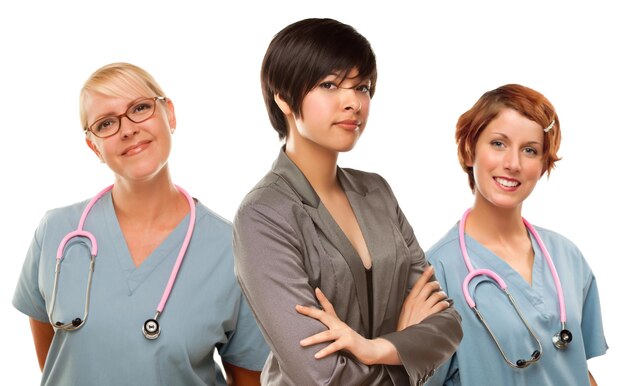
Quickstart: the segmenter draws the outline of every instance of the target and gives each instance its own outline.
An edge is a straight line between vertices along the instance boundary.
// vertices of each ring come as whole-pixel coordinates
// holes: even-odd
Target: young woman
[[[224,377],[213,359],[214,348],[219,350],[228,377],[236,385],[259,384],[259,371],[267,355],[266,345],[235,281],[231,245],[231,225],[172,183],[168,163],[176,121],[173,104],[150,75],[132,64],[116,63],[99,68],[86,82],[80,94],[80,115],[88,147],[114,172],[114,184],[90,200],[47,212],[37,230],[26,258],[13,301],[16,308],[29,316],[39,362],[43,370],[42,385],[226,385]]]
[[[464,339],[455,355],[430,380],[430,385],[596,385],[587,369],[587,359],[604,354],[607,348],[603,332],[598,291],[593,273],[581,253],[572,242],[557,233],[533,226],[522,218],[522,206],[542,176],[554,169],[561,136],[559,119],[551,103],[540,93],[521,85],[505,85],[484,94],[473,107],[459,118],[456,131],[459,160],[468,177],[475,199],[472,208],[465,213],[457,225],[426,253],[434,266],[443,288],[455,301],[463,320]]]
[[[462,335],[459,318],[434,279],[411,227],[399,207],[391,190],[383,178],[375,174],[337,167],[338,154],[353,148],[366,127],[370,102],[376,83],[376,61],[368,41],[351,27],[331,19],[306,19],[287,26],[274,37],[264,58],[261,75],[263,92],[271,123],[285,144],[271,170],[245,198],[235,218],[234,241],[236,268],[240,283],[272,352],[262,374],[262,383],[269,385],[420,385],[453,353]]]

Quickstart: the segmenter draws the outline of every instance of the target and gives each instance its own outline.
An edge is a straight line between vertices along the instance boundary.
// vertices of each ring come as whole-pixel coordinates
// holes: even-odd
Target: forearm
[[[588,375],[589,373],[589,377],[590,385],[593,386],[597,386],[597,384],[592,374],[589,371]]]
[[[43,371],[44,366],[52,340],[54,336],[54,330],[52,326],[48,323],[41,322],[32,318],[29,319],[34,342],[39,365],[41,370]]]
[[[246,369],[241,367],[236,366],[226,362],[223,362],[224,369],[226,374],[226,381],[229,386],[260,386],[260,372]]]
[[[371,341],[373,348],[373,352],[374,356],[370,360],[364,359],[364,364],[371,365],[377,364],[386,365],[401,365],[402,363],[399,356],[395,346],[389,341],[383,338],[376,338]]]
[[[381,337],[391,342],[395,347],[401,362],[405,369],[412,379],[423,379],[425,375],[429,374],[452,356],[461,340],[463,334],[461,328],[460,315],[451,307],[429,317],[419,324],[410,326],[403,330],[387,334]]]

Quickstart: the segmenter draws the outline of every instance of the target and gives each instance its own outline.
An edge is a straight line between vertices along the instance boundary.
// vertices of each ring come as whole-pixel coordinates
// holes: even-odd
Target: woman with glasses
[[[587,359],[605,354],[607,348],[603,331],[598,289],[594,275],[581,252],[571,241],[552,231],[533,226],[522,217],[522,207],[543,175],[554,168],[561,139],[560,122],[554,107],[541,93],[521,85],[509,84],[487,92],[466,112],[459,117],[456,130],[459,160],[469,179],[469,185],[475,197],[473,205],[444,237],[427,252],[445,291],[453,298],[462,319],[464,338],[451,360],[441,367],[430,381],[429,385],[596,385],[587,367]]]
[[[172,102],[148,73],[132,64],[114,63],[98,69],[86,82],[80,93],[80,115],[87,145],[114,173],[114,183],[91,200],[52,210],[45,215],[35,233],[12,301],[17,309],[29,316],[37,354],[43,372],[42,385],[226,385],[224,377],[213,358],[215,348],[220,354],[229,384],[242,385],[259,384],[259,372],[269,352],[235,280],[231,244],[231,225],[173,183],[168,165],[176,119]]]
[[[375,90],[377,75],[375,57],[368,41],[351,27],[331,19],[306,19],[286,27],[274,37],[265,55],[261,73],[263,92],[271,123],[285,143],[271,170],[243,200],[234,223],[236,267],[239,281],[272,351],[263,371],[262,381],[268,385],[419,385],[431,375],[434,369],[453,353],[462,335],[458,315],[434,279],[411,227],[402,212],[388,184],[380,175],[337,167],[338,154],[353,149],[366,126],[371,98]]]

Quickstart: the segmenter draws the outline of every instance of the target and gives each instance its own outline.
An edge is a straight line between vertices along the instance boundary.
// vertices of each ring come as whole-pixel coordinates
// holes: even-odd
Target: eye
[[[139,114],[144,113],[151,110],[152,106],[149,102],[142,102],[132,107],[130,114]]]
[[[503,142],[498,140],[494,140],[490,142],[491,146],[495,148],[503,148],[505,146]]]
[[[337,85],[335,83],[328,81],[320,83],[319,87],[321,88],[330,90],[337,89]]]
[[[370,92],[370,86],[366,84],[364,84],[362,85],[356,86],[355,89],[357,91],[365,94],[369,94]]]
[[[96,124],[95,123],[94,128],[98,133],[109,130],[115,125],[116,119],[116,118],[111,117],[113,118],[105,118],[100,121]]]
[[[535,156],[539,154],[537,150],[535,148],[531,147],[525,147],[523,150],[524,153],[528,155]]]

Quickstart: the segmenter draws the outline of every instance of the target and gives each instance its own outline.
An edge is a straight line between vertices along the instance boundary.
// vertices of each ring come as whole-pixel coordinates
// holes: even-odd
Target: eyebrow
[[[100,120],[105,118],[116,117],[120,115],[115,112],[111,112],[99,115],[99,117],[94,120],[94,123]],[[148,98],[144,97],[139,97],[134,100],[128,103],[125,108],[124,113],[125,113],[133,106],[140,101],[145,99],[149,99],[149,96]]]
[[[510,140],[510,139],[506,134],[498,132],[494,132],[491,134],[495,134]],[[538,145],[542,145],[541,142],[535,141],[527,141],[526,144]]]

